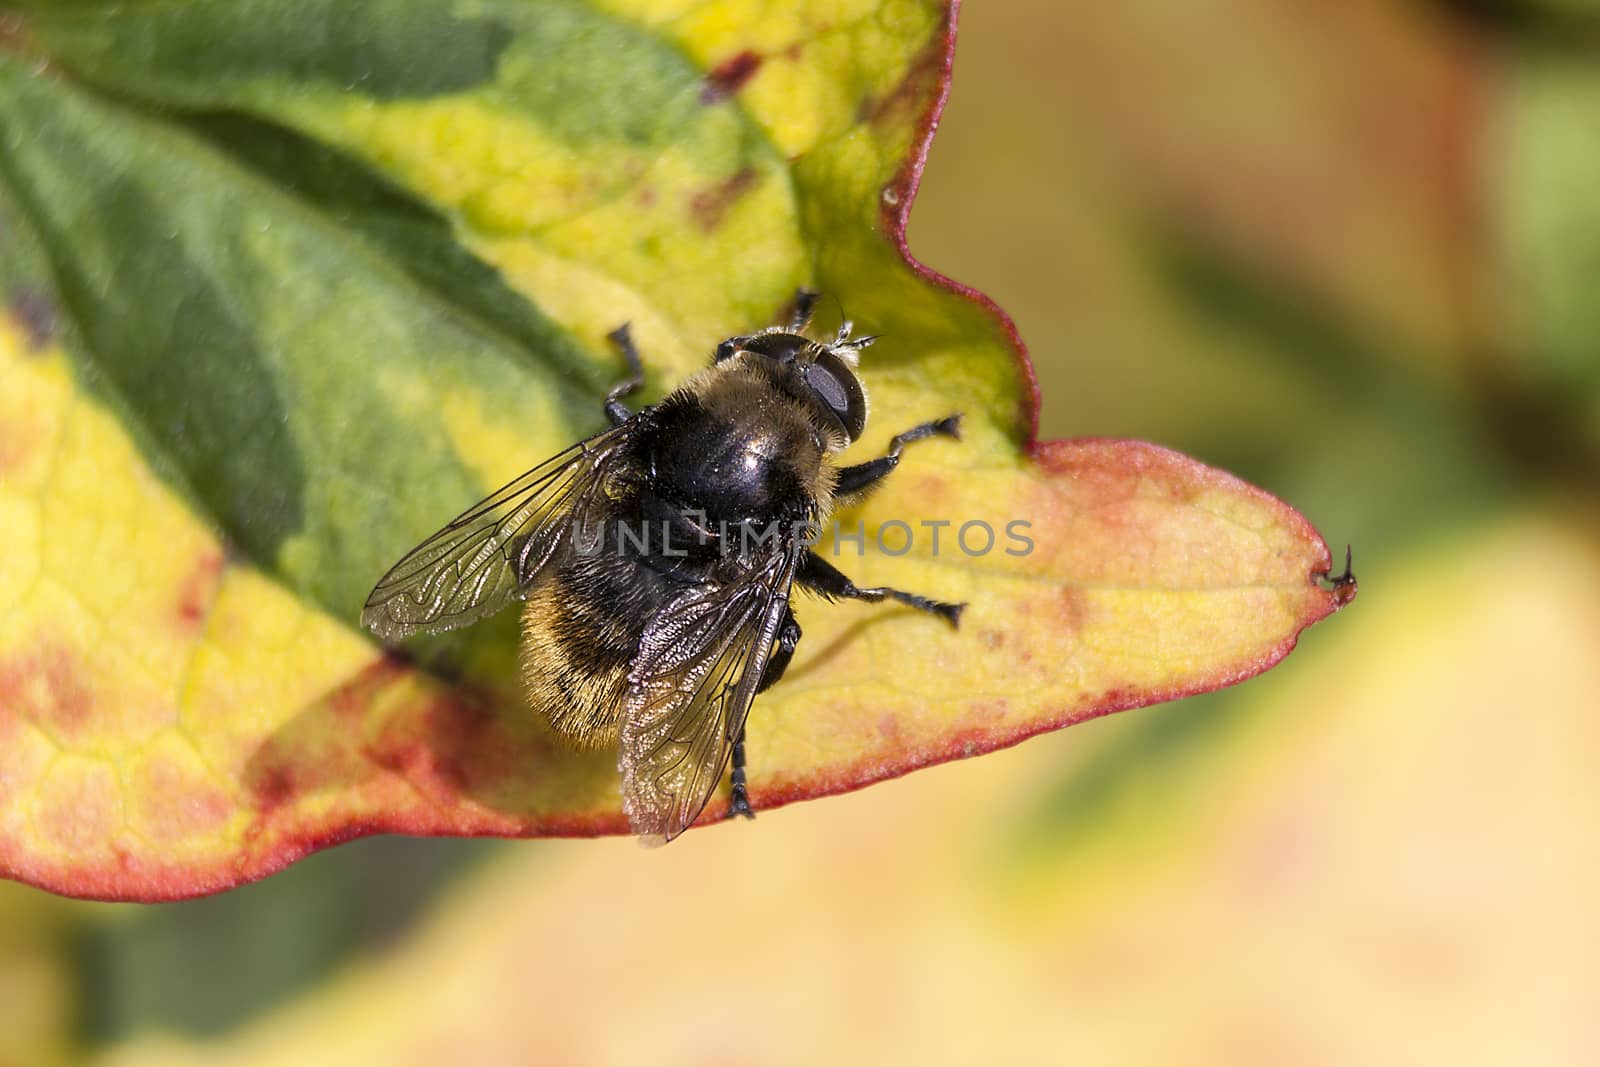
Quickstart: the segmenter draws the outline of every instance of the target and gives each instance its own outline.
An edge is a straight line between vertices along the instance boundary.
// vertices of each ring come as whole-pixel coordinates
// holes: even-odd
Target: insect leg
[[[922,424],[895,436],[891,441],[888,453],[881,458],[839,469],[836,493],[844,495],[861,491],[884,477],[898,466],[905,444],[933,436],[944,436],[959,439],[959,422],[961,417],[959,413],[942,419]]]
[[[607,393],[604,406],[606,415],[613,426],[620,426],[633,416],[633,412],[621,402],[622,398],[634,392],[642,386],[644,379],[642,361],[632,340],[629,325],[625,323],[606,336],[619,349],[628,366],[629,377],[618,383]]]
[[[886,587],[860,587],[815,552],[807,552],[795,580],[805,587],[830,598],[855,599],[871,602],[879,602],[888,599],[934,614],[957,626],[965,604],[941,602],[924,596]]]
[[[819,294],[815,291],[801,287],[795,292],[793,313],[788,328],[791,333],[801,333],[810,323]]]
[[[731,357],[750,340],[750,336],[734,336],[719,343],[714,354],[714,363],[719,363]]]
[[[778,634],[778,645],[766,665],[756,693],[763,692],[782,677],[791,659],[802,632],[791,611],[786,609],[784,620]],[[741,816],[753,819],[754,813],[748,801],[745,766],[744,729],[742,724],[732,750],[731,797],[728,817]]]
[[[731,760],[731,797],[727,818],[742,816],[746,818],[754,818],[754,812],[750,805],[748,798],[746,780],[745,730],[742,724],[733,746]]]
[[[777,682],[784,674],[792,658],[796,646],[802,635],[802,631],[791,610],[786,609],[785,617],[778,633],[777,647],[766,664],[762,678],[756,690],[758,694],[763,692]]]

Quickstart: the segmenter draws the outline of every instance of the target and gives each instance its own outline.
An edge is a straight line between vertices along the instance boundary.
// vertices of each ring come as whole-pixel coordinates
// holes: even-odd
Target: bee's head
[[[738,348],[770,359],[779,364],[791,366],[804,386],[805,396],[823,417],[837,423],[850,442],[858,439],[865,426],[868,410],[866,395],[855,370],[861,349],[870,345],[876,337],[850,338],[851,323],[845,322],[832,343],[816,342],[798,333],[775,329],[742,340]]]

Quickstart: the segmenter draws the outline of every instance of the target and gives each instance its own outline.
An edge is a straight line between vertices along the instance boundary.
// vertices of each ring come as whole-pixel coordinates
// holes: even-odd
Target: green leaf
[[[1354,590],[1327,590],[1328,548],[1303,519],[1270,496],[1175,453],[1135,442],[1032,442],[1035,396],[1013,332],[993,306],[907,260],[903,226],[950,67],[951,25],[939,3],[886,0],[756,15],[735,5],[512,3],[296,5],[185,0],[33,10],[19,21],[20,56],[0,54],[0,214],[7,315],[0,335],[0,790],[0,870],[75,895],[155,900],[224,889],[357,833],[568,835],[622,830],[613,753],[567,751],[516,690],[514,612],[420,647],[416,663],[383,651],[354,628],[366,592],[391,561],[472,501],[600,425],[600,394],[623,370],[603,336],[631,320],[657,396],[705,363],[718,339],[773,322],[800,283],[821,287],[882,340],[862,366],[874,416],[851,461],[879,454],[895,431],[960,408],[965,439],[919,444],[880,493],[838,519],[875,549],[830,544],[852,576],[970,602],[961,633],[904,611],[802,606],[806,638],[784,683],[763,696],[749,727],[756,806],[840,791],[1106,712],[1229,684],[1269,667]],[[1025,523],[1030,551],[971,551],[952,539],[965,522]],[[885,529],[949,521],[944,549],[883,550]]]

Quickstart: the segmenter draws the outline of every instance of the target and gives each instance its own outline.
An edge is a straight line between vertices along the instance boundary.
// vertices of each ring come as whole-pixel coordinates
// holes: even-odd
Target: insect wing
[[[634,833],[669,841],[695,821],[720,781],[735,740],[743,727],[785,612],[793,579],[803,548],[792,542],[758,562],[736,582],[691,587],[669,605],[646,632],[629,676],[629,689],[620,721],[619,760],[625,809]]]
[[[569,533],[567,518],[577,505],[603,484],[604,467],[631,430],[626,424],[586,439],[520,476],[463,513],[396,563],[370,593],[362,612],[362,624],[387,641],[422,632],[439,632],[467,625],[525,596],[529,583]]]

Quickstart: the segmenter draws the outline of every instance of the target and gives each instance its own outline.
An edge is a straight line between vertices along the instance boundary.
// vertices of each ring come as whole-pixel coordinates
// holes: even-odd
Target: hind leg
[[[765,667],[757,693],[763,692],[782,677],[790,662],[802,632],[791,611],[786,609],[785,619],[779,631],[777,646]],[[728,817],[741,816],[752,819],[755,813],[749,804],[746,781],[745,732],[742,724],[733,745],[731,778],[732,788]]]
[[[939,616],[956,628],[965,604],[942,602],[921,595],[887,587],[861,587],[821,557],[811,551],[802,562],[797,580],[800,584],[827,597],[839,599],[855,599],[870,602],[894,601]]]

